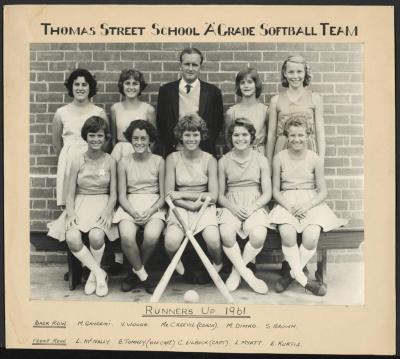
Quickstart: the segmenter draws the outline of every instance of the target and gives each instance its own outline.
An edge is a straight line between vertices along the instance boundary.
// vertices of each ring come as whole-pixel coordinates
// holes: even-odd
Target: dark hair
[[[84,140],[87,141],[87,137],[88,133],[95,133],[103,129],[106,139],[110,139],[110,133],[108,124],[106,120],[101,117],[97,116],[92,116],[87,119],[82,127],[81,131],[81,135]]]
[[[297,63],[305,65],[304,66],[305,72],[305,76],[303,81],[303,85],[304,87],[308,86],[311,82],[312,77],[311,73],[311,69],[304,58],[300,55],[294,55],[287,57],[287,59],[283,62],[281,70],[281,82],[283,87],[289,87],[289,83],[287,79],[286,78],[285,73],[288,61],[289,62]]]
[[[250,141],[251,146],[254,142],[256,137],[256,130],[254,126],[248,119],[244,118],[237,118],[228,128],[228,141],[231,147],[233,147],[233,145],[232,138],[235,127],[242,127],[246,128],[249,133],[251,137],[251,143]]]
[[[199,49],[190,47],[187,47],[182,50],[179,56],[180,62],[181,63],[182,63],[182,59],[184,54],[198,54],[200,57],[200,66],[203,62],[203,58],[204,59],[203,55]]]
[[[154,142],[158,139],[157,131],[153,125],[148,121],[140,119],[131,122],[123,134],[127,141],[132,142],[133,132],[137,129],[146,131],[149,138],[150,142]]]
[[[118,82],[118,88],[120,93],[124,96],[125,96],[125,94],[123,88],[123,83],[127,80],[131,78],[132,78],[140,83],[140,90],[139,95],[141,94],[143,90],[147,87],[147,82],[145,81],[143,73],[138,70],[134,69],[123,69],[121,73]]]
[[[308,125],[307,120],[307,116],[304,114],[297,113],[299,114],[294,114],[289,117],[286,121],[284,125],[283,133],[287,138],[288,136],[290,126],[291,127],[302,127],[306,130],[306,134],[309,135],[312,131],[312,130]]]
[[[250,76],[253,81],[254,80],[256,93],[255,94],[258,99],[262,91],[262,83],[259,75],[256,69],[252,68],[248,68],[242,70],[237,73],[235,81],[235,91],[238,96],[242,97],[242,93],[240,89],[240,82],[246,78],[248,76]]]
[[[174,129],[174,133],[175,137],[178,141],[182,141],[182,136],[185,131],[199,131],[201,135],[201,140],[207,139],[208,133],[206,122],[196,113],[189,113],[184,116],[179,120]]]
[[[89,93],[88,97],[91,98],[96,95],[97,91],[97,82],[94,75],[91,74],[88,70],[84,69],[79,69],[79,68],[75,70],[74,70],[65,81],[64,84],[68,91],[68,95],[71,97],[75,97],[73,95],[73,84],[75,80],[79,77],[84,77],[89,86]]]

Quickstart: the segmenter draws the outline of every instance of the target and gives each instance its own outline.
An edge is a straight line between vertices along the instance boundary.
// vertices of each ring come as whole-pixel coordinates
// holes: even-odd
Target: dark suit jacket
[[[158,96],[157,115],[157,126],[162,147],[165,156],[174,151],[178,142],[175,138],[173,130],[179,119],[179,80],[168,83],[160,87]],[[215,86],[200,80],[200,91],[199,114],[206,123],[208,128],[208,139],[201,142],[200,147],[202,150],[206,151],[215,156],[216,156],[216,142],[223,123],[223,107],[221,91]],[[157,150],[158,154],[162,151]]]

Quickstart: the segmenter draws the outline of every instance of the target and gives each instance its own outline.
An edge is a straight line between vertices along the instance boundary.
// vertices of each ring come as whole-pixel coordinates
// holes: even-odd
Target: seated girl
[[[153,293],[153,286],[146,271],[145,266],[153,252],[164,227],[165,213],[163,209],[164,203],[164,161],[160,156],[152,154],[149,150],[150,144],[156,140],[156,130],[152,124],[144,120],[136,120],[131,122],[129,126],[124,133],[125,138],[132,145],[134,152],[118,161],[118,198],[120,206],[115,214],[113,222],[118,224],[123,252],[131,264],[132,268],[122,282],[121,287],[122,291],[130,291],[137,285],[137,278],[148,293]],[[141,248],[138,247],[136,237],[139,227],[144,227],[144,236]]]
[[[210,196],[212,205],[207,208],[199,220],[196,228],[193,233],[201,233],[216,270],[219,271],[222,267],[220,238],[218,229],[215,204],[218,195],[217,162],[213,156],[199,148],[200,141],[207,138],[207,129],[205,121],[195,113],[186,115],[179,121],[174,130],[176,138],[182,145],[182,149],[169,155],[166,161],[166,175],[165,190],[175,204],[181,216],[190,227],[194,220],[206,197]],[[179,247],[184,237],[183,228],[171,210],[167,220],[167,227],[165,235],[165,247],[168,255],[171,259]],[[179,262],[176,269],[179,274],[184,275],[183,262]]]
[[[324,176],[324,170],[321,158],[313,151],[307,149],[308,137],[310,133],[305,116],[300,114],[290,116],[284,127],[284,134],[287,138],[287,148],[275,155],[273,162],[273,195],[277,202],[270,214],[270,221],[273,228],[278,228],[282,241],[282,251],[291,268],[290,276],[285,276],[278,280],[277,286],[279,292],[283,292],[294,279],[314,295],[321,296],[326,295],[326,286],[318,281],[307,278],[303,269],[316,251],[321,230],[328,231],[343,225],[347,222],[338,218],[324,201],[327,196],[327,191]],[[302,242],[299,248],[297,244],[297,233],[302,233]]]
[[[66,240],[71,252],[91,271],[84,289],[86,295],[95,293],[99,296],[104,296],[108,294],[107,275],[100,265],[105,246],[104,241],[106,234],[110,241],[118,238],[118,229],[111,224],[117,197],[116,172],[116,162],[111,156],[103,151],[104,144],[109,137],[109,130],[107,122],[101,117],[93,116],[84,122],[81,132],[82,137],[88,144],[88,149],[85,153],[78,155],[73,159],[67,184],[66,203],[66,209],[56,221],[49,225],[50,229],[48,235],[61,241]],[[82,242],[82,233],[88,233],[90,245],[90,251]]]
[[[269,221],[267,204],[271,198],[271,184],[268,160],[259,152],[253,149],[256,133],[255,127],[247,119],[238,118],[228,127],[228,137],[232,150],[220,159],[218,165],[219,191],[219,204],[223,207],[220,214],[219,223],[224,252],[231,261],[233,265],[232,271],[225,283],[230,291],[236,290],[239,285],[241,276],[243,277],[253,290],[259,293],[266,293],[268,288],[265,282],[255,277],[252,271],[246,267],[246,264],[253,260],[262,249],[266,238]],[[236,238],[238,234],[243,240],[249,238],[246,244],[242,256]]]

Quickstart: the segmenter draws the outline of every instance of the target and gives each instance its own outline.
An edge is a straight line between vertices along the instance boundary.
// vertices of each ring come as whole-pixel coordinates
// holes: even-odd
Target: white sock
[[[301,244],[299,250],[300,254],[301,268],[303,269],[313,256],[316,251],[316,248],[309,250],[304,247],[303,244]]]
[[[105,244],[103,244],[103,245],[101,248],[97,249],[95,249],[90,246],[90,252],[92,253],[93,257],[100,268],[102,267],[100,266],[103,255],[105,248]],[[89,276],[88,281],[93,281],[94,279],[94,275],[93,271],[91,271]]]
[[[243,251],[243,256],[242,254],[244,264],[246,265],[250,262],[254,260],[254,264],[255,262],[256,256],[260,253],[263,247],[257,248],[257,249],[253,247],[249,241],[248,241]]]
[[[119,252],[115,253],[114,254],[114,261],[117,263],[123,264],[123,253]]]
[[[298,248],[297,245],[295,245],[291,247],[283,246],[282,244],[282,251],[292,270],[294,277],[303,287],[305,286],[307,282],[307,278],[304,274],[301,267],[300,260],[300,253]]]
[[[105,244],[103,244],[103,246],[101,248],[97,249],[95,249],[90,246],[90,252],[91,252],[93,256],[96,261],[96,263],[100,266],[103,255],[105,248]]]
[[[95,276],[100,275],[102,271],[91,253],[85,245],[83,245],[80,251],[74,252],[72,250],[72,254],[77,258],[87,267],[93,272]]]
[[[185,271],[185,269],[182,262],[180,261],[179,261],[175,269],[180,275],[183,275]]]
[[[141,281],[145,281],[148,277],[148,275],[143,265],[139,270],[134,270],[136,269],[132,268],[132,271],[138,276]]]

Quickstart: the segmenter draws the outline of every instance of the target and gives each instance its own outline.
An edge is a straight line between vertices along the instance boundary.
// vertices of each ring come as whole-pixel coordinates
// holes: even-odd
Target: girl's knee
[[[104,240],[105,234],[103,230],[96,228],[95,228],[89,231],[89,241],[92,248],[97,249],[101,248],[104,244]]]
[[[144,235],[143,244],[149,246],[155,245],[159,240],[160,236],[160,232],[159,234],[158,231],[152,231],[154,232],[149,231],[147,232],[145,232]]]
[[[82,249],[83,244],[81,238],[81,234],[79,230],[73,229],[72,230],[68,230],[66,233],[66,241],[69,248],[72,252],[76,252]]]
[[[121,243],[122,247],[126,248],[137,247],[136,236],[136,234],[132,235],[122,236],[121,234]]]
[[[263,246],[267,236],[267,228],[265,227],[259,226],[255,228],[250,232],[249,237],[250,244],[255,248],[259,248]]]
[[[154,244],[154,243],[158,242],[159,239],[161,235],[163,228],[163,223],[153,223],[149,222],[146,226],[144,232],[144,241],[147,243]]]
[[[309,250],[315,249],[317,247],[320,235],[321,227],[320,227],[316,225],[311,225],[306,228],[303,233],[302,239],[302,243],[305,248]]]
[[[129,238],[134,237],[136,236],[137,228],[135,224],[129,221],[125,220],[126,221],[122,221],[119,225],[119,231],[121,238]]]
[[[217,227],[211,226],[204,230],[202,234],[204,239],[206,243],[210,248],[217,249],[221,246],[221,242],[219,232]]]
[[[283,245],[288,246],[292,246],[297,245],[297,233],[293,226],[286,224],[279,226],[279,231],[282,242]]]
[[[170,226],[167,230],[164,241],[164,245],[166,250],[170,252],[174,252],[178,249],[183,238],[183,233],[178,226]]]
[[[227,247],[231,247],[235,244],[236,240],[236,232],[226,225],[222,225],[219,227],[220,233],[220,235],[223,245]]]

